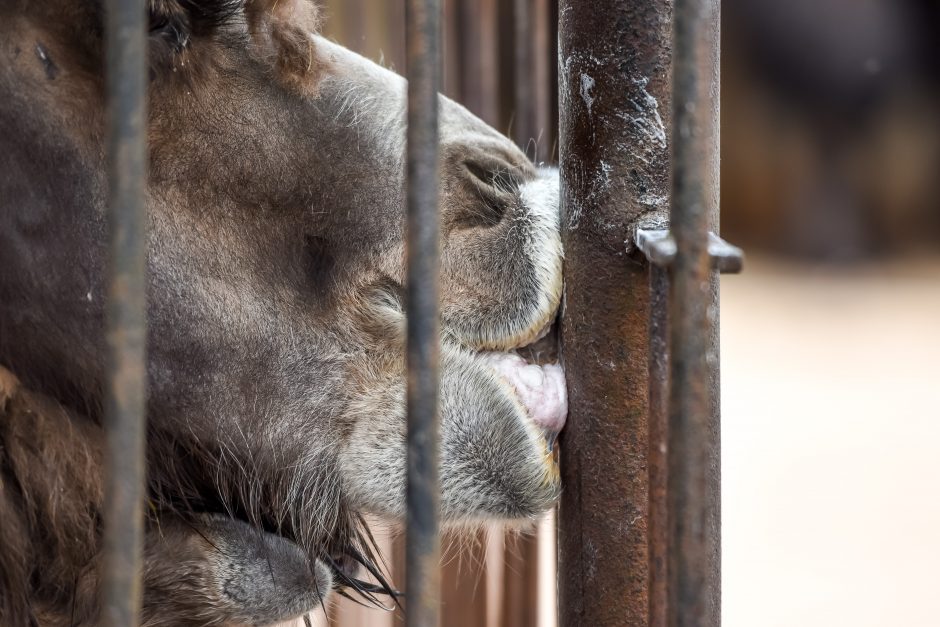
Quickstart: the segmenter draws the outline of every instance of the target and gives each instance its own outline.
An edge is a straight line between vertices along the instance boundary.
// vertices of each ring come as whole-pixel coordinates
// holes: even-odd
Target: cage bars
[[[572,410],[562,449],[564,492],[560,530],[560,608],[562,625],[718,625],[720,621],[720,407],[718,379],[718,271],[740,271],[741,252],[708,231],[718,229],[719,0],[566,0],[560,8],[561,146],[566,262],[566,306],[562,328]],[[625,245],[618,250],[615,235],[622,235]]]
[[[639,219],[655,215],[664,224],[669,195],[668,131],[670,106],[671,4],[663,0],[561,0],[559,7],[560,158],[563,239],[565,247],[565,292],[562,322],[563,356],[569,392],[569,418],[560,442],[563,488],[559,520],[559,610],[561,626],[605,627],[650,624],[651,551],[662,551],[649,519],[650,497],[651,344],[650,329],[652,298],[648,265],[632,248],[632,233]]]
[[[407,290],[407,388],[406,393],[407,417],[406,562],[405,566],[406,624],[410,627],[437,627],[440,623],[440,585],[439,398],[439,361],[440,343],[439,322],[438,93],[440,89],[440,0],[408,0],[406,7],[406,42],[408,89],[406,186],[407,208],[406,242]]]
[[[677,251],[669,269],[670,382],[668,436],[667,522],[668,526],[668,624],[681,626],[718,625],[720,621],[720,426],[718,371],[717,279],[712,270],[708,232],[718,220],[718,42],[719,0],[675,0],[674,20],[671,230]]]
[[[561,0],[559,8],[560,136],[564,237],[567,254],[563,355],[568,372],[572,414],[562,445],[564,491],[559,535],[561,625],[717,625],[719,621],[720,526],[717,272],[740,270],[741,252],[718,238],[718,0]],[[110,0],[107,6],[108,106],[111,259],[108,316],[109,363],[105,407],[108,458],[105,514],[105,568],[102,588],[104,625],[136,625],[141,598],[140,561],[143,526],[146,303],[146,1]],[[440,0],[407,0],[408,146],[407,162],[408,454],[406,581],[408,625],[430,627],[440,623],[438,440],[439,286],[437,93],[440,87]],[[545,2],[515,1],[516,12],[543,14]],[[522,109],[532,109],[532,93],[520,79],[516,98]],[[517,67],[530,65],[528,42],[516,42]],[[526,19],[518,32],[525,38],[532,36]]]
[[[108,0],[106,13],[107,115],[109,200],[107,213],[110,241],[107,316],[108,357],[103,419],[106,435],[106,454],[102,596],[102,624],[113,627],[137,626],[142,597],[141,570],[143,535],[143,498],[145,481],[146,335],[146,287],[147,223],[145,197],[147,170],[147,111],[146,104],[148,3],[144,0]]]

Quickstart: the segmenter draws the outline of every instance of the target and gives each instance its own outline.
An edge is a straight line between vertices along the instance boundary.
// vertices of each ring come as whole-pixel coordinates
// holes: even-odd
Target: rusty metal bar
[[[534,138],[535,118],[534,81],[532,59],[533,26],[531,16],[530,0],[513,0],[513,28],[514,32],[513,49],[513,81],[514,85],[513,96],[514,107],[513,114],[513,138],[526,152],[529,142]]]
[[[717,157],[718,153],[718,40],[719,0],[676,0],[674,20],[673,99],[673,149],[671,231],[676,251],[670,266],[670,391],[667,498],[669,506],[669,625],[714,627],[720,623],[720,497],[717,326],[717,299],[708,232],[716,221],[718,209]]]
[[[651,351],[650,374],[650,442],[649,465],[650,495],[650,627],[663,627],[669,624],[668,529],[669,518],[667,496],[668,469],[669,329],[669,308],[668,303],[669,283],[667,270],[676,254],[675,241],[666,229],[647,230],[637,228],[636,244],[650,264],[651,317],[650,324]],[[716,395],[712,400],[712,438],[709,445],[711,464],[708,472],[715,490],[710,534],[720,532],[718,497],[720,453],[718,437],[719,424],[718,369],[714,367],[710,390]],[[709,232],[709,252],[712,270],[721,273],[736,273],[742,269],[743,254],[740,249],[725,242]],[[719,577],[720,551],[718,539],[712,537],[712,573],[715,578]],[[713,310],[717,316],[717,277],[714,272],[711,284]],[[718,333],[717,318],[708,339],[713,345],[717,359]],[[709,595],[709,601],[718,608],[718,590],[716,586]]]
[[[142,596],[141,573],[143,534],[143,500],[145,480],[146,340],[146,263],[147,241],[145,193],[147,170],[147,1],[143,0],[109,0],[106,7],[109,201],[110,263],[107,315],[108,360],[104,402],[104,419],[107,458],[104,513],[104,569],[102,583],[102,625],[132,627],[138,624]]]
[[[462,104],[488,124],[498,127],[498,84],[499,70],[497,36],[497,0],[478,0],[474,2],[459,2],[458,7],[461,28],[458,33],[460,57],[459,77],[461,81]]]
[[[535,141],[533,159],[536,163],[544,163],[550,160],[554,141],[554,132],[552,121],[552,103],[555,94],[552,83],[551,68],[557,63],[550,41],[554,33],[549,21],[554,18],[550,0],[533,0],[530,12],[532,23],[532,64],[534,108],[533,128]]]
[[[513,24],[514,32],[513,53],[513,138],[536,163],[544,163],[550,159],[553,145],[551,74],[549,67],[554,61],[549,42],[552,32],[550,21],[552,14],[549,0],[513,0]]]
[[[666,269],[651,263],[649,267],[650,295],[650,360],[649,384],[650,406],[649,429],[649,561],[650,565],[649,588],[649,627],[666,627],[668,619],[668,507],[667,494],[668,472],[668,446],[669,354],[668,350],[669,334],[669,318],[668,301],[669,281]]]
[[[407,455],[406,600],[406,624],[410,627],[436,627],[440,624],[439,447],[439,323],[438,94],[440,86],[440,0],[408,0],[406,7],[406,36],[408,89],[406,186],[407,190],[406,260],[407,268]]]
[[[650,526],[663,524],[663,517],[650,519],[651,468],[649,459],[653,413],[650,400],[652,347],[650,333],[652,298],[648,263],[624,246],[642,217],[658,213],[664,222],[669,192],[669,148],[671,4],[668,0],[562,0],[559,4],[560,165],[562,184],[563,235],[566,255],[565,308],[562,321],[563,355],[568,381],[570,416],[561,444],[563,490],[559,522],[560,624],[564,626],[618,627],[650,624],[652,556],[664,555],[663,536]]]

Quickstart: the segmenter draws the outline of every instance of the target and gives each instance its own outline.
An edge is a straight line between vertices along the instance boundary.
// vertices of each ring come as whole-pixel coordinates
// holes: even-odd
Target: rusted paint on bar
[[[647,625],[650,617],[650,427],[650,322],[651,300],[648,264],[640,255],[624,246],[642,216],[666,210],[668,194],[670,83],[669,79],[671,4],[666,0],[561,0],[559,10],[560,149],[566,270],[565,305],[562,323],[563,353],[569,387],[570,415],[561,445],[563,490],[559,531],[560,619],[562,626],[621,627],[625,625]]]
[[[649,431],[649,558],[650,567],[649,588],[649,627],[666,627],[668,619],[668,512],[667,491],[668,469],[668,412],[669,390],[668,384],[669,370],[668,347],[669,336],[668,295],[669,284],[667,270],[652,263],[649,268],[650,294],[650,359],[649,384],[650,406]]]
[[[146,113],[147,55],[147,4],[145,0],[110,0],[106,5],[109,199],[108,220],[110,235],[110,272],[107,314],[108,363],[104,407],[107,458],[104,514],[104,571],[102,583],[102,624],[115,627],[132,627],[138,624],[142,596],[141,573],[143,526],[143,499],[145,479],[146,335],[146,217],[145,194],[147,168]]]
[[[719,0],[676,0],[674,28],[673,107],[674,133],[671,228],[677,250],[670,269],[671,370],[668,455],[669,475],[667,494],[670,520],[669,555],[669,625],[711,627],[719,624],[720,520],[720,497],[717,379],[717,314],[708,233],[717,212],[717,45]]]
[[[440,0],[408,0],[406,7],[406,32],[408,89],[407,172],[407,362],[408,454],[406,553],[406,624],[410,627],[436,627],[440,624],[439,447],[439,282],[438,149],[438,94],[440,83]]]

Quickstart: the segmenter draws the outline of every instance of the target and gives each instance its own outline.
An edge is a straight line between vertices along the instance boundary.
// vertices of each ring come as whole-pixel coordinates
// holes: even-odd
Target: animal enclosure
[[[514,627],[536,624],[535,540],[521,540],[517,554],[504,554],[500,611],[474,606],[471,585],[457,585],[458,570],[445,567],[443,587],[457,618],[442,620],[438,458],[438,106],[442,61],[455,94],[489,123],[511,118],[510,133],[536,161],[558,160],[562,184],[562,226],[566,258],[561,352],[568,378],[570,422],[560,441],[563,493],[558,515],[558,620],[560,625],[717,625],[720,621],[720,536],[718,352],[718,272],[740,270],[741,252],[718,238],[718,66],[719,0],[528,0],[445,3],[443,14],[440,0],[382,3],[405,46],[389,50],[409,80],[407,182],[408,506],[403,553],[392,557],[393,580],[403,587],[405,624],[424,627],[498,623]],[[133,626],[140,602],[140,552],[142,529],[146,319],[144,298],[146,2],[111,0],[108,4],[112,264],[109,317],[111,364],[106,410],[110,466],[106,513],[105,624]],[[370,22],[333,2],[334,17],[342,28]],[[513,56],[511,81],[498,70],[496,41],[509,42],[498,54]],[[442,32],[456,34],[449,49],[441,43]]]

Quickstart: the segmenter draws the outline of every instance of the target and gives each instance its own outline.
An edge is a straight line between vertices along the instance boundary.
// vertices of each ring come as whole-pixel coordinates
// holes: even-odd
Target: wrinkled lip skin
[[[556,438],[565,426],[568,409],[566,382],[563,367],[558,363],[556,325],[549,323],[537,335],[531,343],[516,350],[498,352],[490,351],[480,353],[481,357],[513,391],[516,398],[530,419],[543,432],[550,453]]]
[[[543,365],[528,362],[516,353],[484,353],[483,358],[514,390],[517,398],[526,410],[528,417],[541,429],[548,434],[557,435],[565,425],[567,413],[567,396],[564,373],[560,365],[554,363]]]

